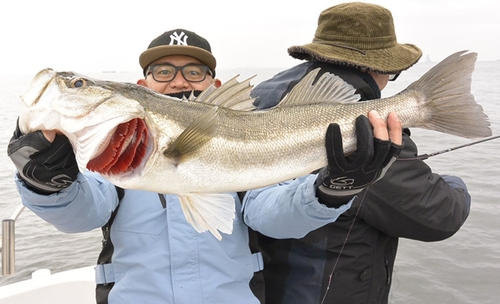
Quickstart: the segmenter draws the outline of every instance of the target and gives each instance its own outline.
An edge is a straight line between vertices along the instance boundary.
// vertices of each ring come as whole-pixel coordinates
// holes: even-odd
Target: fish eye
[[[87,85],[87,81],[86,80],[81,78],[77,78],[77,79],[72,80],[70,84],[73,88],[78,88],[83,87]]]

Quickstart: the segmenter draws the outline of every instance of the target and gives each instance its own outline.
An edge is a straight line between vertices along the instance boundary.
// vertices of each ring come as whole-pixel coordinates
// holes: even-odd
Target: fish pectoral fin
[[[329,73],[325,73],[313,84],[314,80],[316,79],[320,68],[318,68],[308,73],[280,102],[277,106],[290,106],[322,103],[326,102],[336,104],[340,104],[353,103],[359,101],[361,95],[354,93],[356,92],[355,88],[336,75]]]
[[[197,232],[202,232],[209,231],[219,240],[223,239],[219,232],[230,234],[232,233],[233,226],[233,222],[235,218],[235,201],[232,195],[225,193],[214,194],[210,193],[206,194],[201,194],[192,193],[188,194],[183,194],[178,196],[182,209],[187,221],[192,225]]]
[[[213,138],[213,134],[216,128],[216,122],[218,107],[213,107],[204,113],[188,126],[179,136],[162,154],[167,157],[177,158],[179,162],[200,149],[202,146]]]

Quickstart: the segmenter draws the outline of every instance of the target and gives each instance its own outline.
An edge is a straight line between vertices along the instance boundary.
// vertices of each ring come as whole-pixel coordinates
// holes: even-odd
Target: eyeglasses
[[[203,81],[208,73],[213,77],[211,71],[208,66],[201,64],[189,64],[182,66],[176,66],[169,64],[164,63],[162,64],[151,65],[149,68],[149,73],[147,74],[152,74],[153,79],[158,82],[169,82],[173,80],[176,76],[178,71],[180,70],[183,76],[187,81],[192,82],[199,82]]]
[[[389,75],[389,79],[387,80],[391,81],[394,81],[398,78],[401,73],[402,72],[398,72],[400,73],[392,74]]]

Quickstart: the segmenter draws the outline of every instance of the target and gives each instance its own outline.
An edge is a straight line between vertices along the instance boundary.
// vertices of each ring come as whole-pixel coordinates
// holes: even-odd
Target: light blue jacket
[[[244,223],[263,234],[269,237],[280,239],[299,238],[303,237],[308,233],[330,223],[335,222],[338,216],[350,208],[352,200],[347,204],[336,208],[328,208],[324,205],[319,203],[316,196],[315,183],[317,175],[311,174],[293,180],[247,192],[243,202]]]
[[[250,290],[249,282],[254,272],[262,268],[262,258],[257,254],[252,255],[248,246],[248,228],[242,222],[239,199],[235,193],[237,214],[231,235],[224,234],[220,242],[208,232],[198,234],[186,220],[176,195],[165,195],[166,209],[162,206],[157,193],[132,190],[126,190],[111,229],[111,239],[114,245],[113,262],[108,268],[97,267],[96,278],[99,283],[115,281],[115,285],[109,295],[109,303],[156,303],[195,304],[210,303],[218,304],[229,303],[254,304],[259,303]],[[114,186],[96,173],[79,174],[76,182],[58,193],[47,196],[37,194],[27,189],[20,179],[15,180],[24,205],[61,231],[70,233],[83,232],[102,227],[106,223],[118,203],[118,196]],[[328,222],[333,222],[348,206],[330,210],[317,202],[312,185],[316,176],[310,176],[309,189],[293,189],[293,181],[288,191],[300,193],[301,199],[289,200],[285,197],[268,199],[264,210],[259,206],[247,206],[245,214],[251,221],[258,221],[263,233],[269,232],[271,236],[301,235],[312,229],[311,225],[323,225]],[[313,224],[301,225],[312,220]]]

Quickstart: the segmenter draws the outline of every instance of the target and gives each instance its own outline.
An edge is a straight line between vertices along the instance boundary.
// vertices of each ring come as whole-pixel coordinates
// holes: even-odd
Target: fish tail
[[[209,231],[220,241],[222,237],[219,232],[230,234],[232,233],[233,226],[233,222],[235,218],[235,204],[234,197],[231,195],[226,193],[214,194],[200,194],[191,193],[187,194],[179,195],[179,200],[184,214],[188,223],[190,223],[197,232],[202,232]]]
[[[477,56],[476,53],[463,54],[468,51],[462,51],[451,55],[432,68],[417,81],[413,83],[408,87],[408,91],[414,90],[423,95],[424,103],[425,118],[419,127],[455,135],[467,138],[473,138],[490,136],[492,134],[488,117],[483,111],[482,106],[477,103],[474,97],[471,93],[471,86],[472,74]]]

